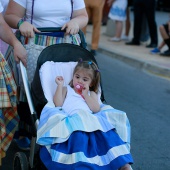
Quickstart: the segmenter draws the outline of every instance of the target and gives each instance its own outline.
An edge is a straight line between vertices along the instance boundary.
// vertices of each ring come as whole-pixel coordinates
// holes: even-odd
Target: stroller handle
[[[66,29],[62,30],[60,29],[63,27],[45,27],[41,28],[36,28],[42,32],[66,32]]]
[[[36,28],[39,30],[43,33],[44,32],[64,32],[62,33],[66,32],[66,29],[62,30],[61,29],[62,27],[45,27],[41,28]],[[79,34],[81,41],[81,47],[85,48],[86,50],[87,44],[85,40],[84,34],[82,30],[79,30],[78,34]]]

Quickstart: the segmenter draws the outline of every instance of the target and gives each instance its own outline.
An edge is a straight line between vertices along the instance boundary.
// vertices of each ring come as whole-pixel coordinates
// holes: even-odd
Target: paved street
[[[134,67],[130,66],[123,62],[106,56],[106,55],[99,54],[97,57],[97,60],[101,70],[102,74],[102,81],[104,93],[107,103],[111,105],[115,108],[126,112],[130,121],[132,133],[131,134],[131,151],[134,161],[133,170],[170,170],[170,142],[169,144],[170,138],[169,130],[170,120],[170,81],[155,75],[149,73]]]

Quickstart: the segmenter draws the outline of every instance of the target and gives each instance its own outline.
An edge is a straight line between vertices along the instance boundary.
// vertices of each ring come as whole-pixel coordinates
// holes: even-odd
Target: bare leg
[[[130,10],[127,6],[126,13],[126,17],[127,15],[125,26],[125,35],[128,36],[129,36],[130,29],[131,25],[130,18]]]
[[[131,165],[127,164],[125,165],[118,170],[131,170],[130,166]]]
[[[123,26],[123,22],[121,21],[116,21],[116,32],[115,37],[120,38],[122,33]]]
[[[160,45],[158,47],[159,50],[161,50],[165,44],[165,42],[163,40]]]
[[[169,37],[164,27],[164,26],[161,25],[159,29],[160,31],[160,33],[163,39],[168,39]]]

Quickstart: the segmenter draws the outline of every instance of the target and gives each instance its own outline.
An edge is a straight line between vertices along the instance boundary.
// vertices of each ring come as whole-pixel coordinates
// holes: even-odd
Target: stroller
[[[95,62],[97,66],[98,65],[93,55],[86,49],[76,45],[72,44],[63,43],[59,44],[51,45],[45,48],[40,54],[37,61],[37,65],[33,80],[30,87],[28,82],[26,70],[22,63],[20,61],[21,72],[25,90],[29,107],[31,120],[31,128],[29,132],[31,133],[31,145],[29,159],[27,159],[27,155],[22,152],[17,152],[14,157],[13,164],[13,170],[26,170],[30,169],[39,170],[45,170],[48,163],[49,169],[54,169],[53,164],[55,164],[56,162],[52,161],[53,163],[45,162],[48,155],[43,153],[43,163],[41,160],[42,152],[45,146],[41,146],[36,143],[39,139],[42,141],[39,137],[39,124],[42,128],[40,116],[44,115],[43,111],[46,106],[52,101],[51,97],[55,94],[51,87],[55,84],[55,77],[58,75],[63,76],[65,81],[68,72],[71,77],[67,79],[66,85],[70,82],[72,76],[73,70],[79,58],[86,60]],[[101,105],[101,111],[95,114],[89,114],[89,112],[78,112],[75,117],[80,116],[77,121],[87,120],[83,130],[75,129],[75,134],[79,133],[79,131],[87,130],[87,135],[89,131],[92,138],[96,132],[96,138],[99,134],[106,133],[110,134],[101,138],[112,143],[110,144],[99,146],[102,149],[102,156],[93,156],[92,158],[95,163],[89,163],[90,166],[94,166],[96,170],[103,163],[106,170],[109,165],[110,157],[113,154],[111,157],[114,159],[116,155],[121,159],[125,162],[133,163],[133,160],[130,154],[129,148],[130,138],[130,125],[126,113],[115,109],[108,105]],[[48,67],[52,72],[48,72],[45,68],[44,70],[45,72],[42,71],[44,66],[49,63],[53,63],[58,64],[58,68],[63,64],[62,72],[65,76],[61,74],[53,74],[56,76],[52,76],[52,73],[56,67]],[[98,99],[100,98],[101,103],[105,102],[102,85],[100,81],[100,87],[98,95]],[[79,164],[81,162],[81,158],[78,151],[78,155],[73,156],[76,160],[80,158],[78,162],[76,169],[80,167]],[[78,137],[76,141],[74,141],[74,145],[78,146],[75,142],[79,142],[80,145],[85,139]],[[60,120],[64,120],[62,126],[69,118],[69,116],[64,118],[59,116]],[[114,161],[111,161],[116,169],[120,168],[120,164],[115,164]],[[71,63],[71,69],[67,69],[66,64],[68,67],[67,63]],[[112,140],[110,133],[112,133],[112,136],[117,138],[119,140]],[[87,163],[83,162],[82,166],[88,167]],[[86,142],[90,140],[89,136],[85,138]],[[106,151],[114,149],[116,154],[115,156],[114,151],[108,152]],[[44,127],[48,129],[49,121]],[[46,87],[43,82],[47,82],[49,83]],[[58,128],[53,131],[58,133]],[[121,152],[117,151],[122,146]],[[96,144],[94,140],[91,144],[95,144],[91,148]],[[47,96],[49,90],[51,95]],[[116,128],[116,132],[111,131]],[[55,107],[51,109],[60,109]],[[67,141],[67,138],[61,138]],[[57,114],[53,115],[58,118]],[[82,120],[81,116],[85,116]],[[73,127],[70,123],[69,127]],[[82,128],[82,124],[78,127]],[[84,140],[81,142],[77,141],[79,140]],[[51,116],[50,119],[56,121],[56,119],[51,119]],[[45,78],[42,76],[46,74]],[[62,136],[61,130],[59,132]],[[106,159],[107,156],[108,161],[105,161]],[[64,160],[68,160],[65,157]],[[51,81],[51,76],[53,78]],[[119,137],[116,135],[119,134]],[[106,153],[106,156],[103,154]],[[94,119],[94,117],[98,117]],[[42,131],[44,132],[44,128]],[[98,144],[100,145],[100,141]],[[102,159],[103,161],[99,161]]]
[[[47,62],[60,62],[64,63],[71,62],[77,62],[80,57],[84,60],[91,60],[95,62],[97,65],[97,63],[94,57],[86,48],[86,44],[84,39],[82,35],[81,36],[82,45],[80,46],[66,43],[51,45],[45,48],[40,54],[38,58],[37,65],[35,73],[34,78],[31,84],[31,88],[30,88],[27,77],[27,73],[25,68],[21,62],[20,63],[21,73],[25,91],[29,107],[32,127],[29,131],[29,134],[30,132],[32,137],[31,140],[31,146],[30,150],[29,159],[27,158],[28,156],[23,152],[17,152],[14,157],[13,164],[13,169],[16,170],[26,170],[30,169],[41,170],[46,169],[42,162],[40,161],[39,154],[39,147],[36,143],[37,129],[39,122],[39,118],[42,110],[48,101],[46,96],[44,94],[43,88],[42,88],[40,76],[39,71],[40,70],[42,65]],[[102,87],[100,84],[101,88],[101,101],[103,102],[105,101],[103,93]]]

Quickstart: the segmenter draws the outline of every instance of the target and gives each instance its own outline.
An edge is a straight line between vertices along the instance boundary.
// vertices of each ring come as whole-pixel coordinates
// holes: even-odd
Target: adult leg
[[[150,45],[146,46],[149,47],[157,47],[158,42],[157,27],[155,19],[155,12],[156,4],[155,0],[144,0],[145,6],[145,10],[146,16],[148,23],[150,36],[151,40]]]
[[[141,19],[143,15],[143,0],[134,0],[134,21],[133,34],[133,38],[131,42],[128,42],[125,44],[130,45],[139,45],[140,43],[140,37],[142,24],[142,20]]]
[[[145,42],[149,40],[150,36],[149,32],[148,25],[146,18],[146,16],[147,15],[143,14],[142,21],[142,28],[141,32],[140,39],[141,42]]]
[[[142,25],[142,21],[141,19],[143,15],[143,3],[138,0],[134,0],[134,31],[133,29],[134,33],[134,37],[133,40],[134,42],[138,42],[139,44],[141,31]]]
[[[91,18],[91,8],[90,4],[88,0],[85,0],[86,10],[88,15],[89,21]],[[82,29],[83,32],[86,36],[86,33],[87,25],[83,28]]]
[[[106,1],[100,0],[88,0],[92,5],[93,10],[92,11],[92,18],[93,26],[92,37],[91,48],[92,50],[96,50],[98,49],[98,45],[100,37],[100,31],[102,18],[102,14],[104,3]]]
[[[129,36],[130,29],[131,25],[130,18],[130,11],[129,7],[127,7],[126,12],[126,16],[127,16],[125,24],[125,36]]]

